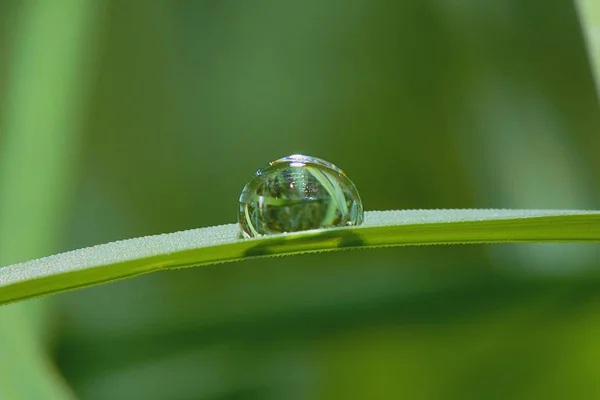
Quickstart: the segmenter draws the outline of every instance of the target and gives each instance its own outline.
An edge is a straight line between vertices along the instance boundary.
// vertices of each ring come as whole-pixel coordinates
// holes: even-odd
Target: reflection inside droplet
[[[341,169],[324,160],[304,155],[293,155],[271,162],[269,166],[261,170],[245,185],[239,200],[238,223],[243,236],[247,237],[324,228],[360,225],[363,220],[363,207],[357,189]]]

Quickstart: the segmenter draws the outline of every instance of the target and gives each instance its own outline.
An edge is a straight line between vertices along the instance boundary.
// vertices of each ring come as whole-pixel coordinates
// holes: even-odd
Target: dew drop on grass
[[[360,225],[363,221],[363,206],[356,187],[343,171],[334,165],[321,159],[304,155],[291,155],[272,162],[266,167],[258,171],[244,187],[239,199],[238,223],[243,236],[247,238],[264,235],[324,228]]]

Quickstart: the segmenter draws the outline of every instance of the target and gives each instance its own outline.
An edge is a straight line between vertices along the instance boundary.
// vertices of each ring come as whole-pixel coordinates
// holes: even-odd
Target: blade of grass
[[[595,78],[597,92],[600,97],[600,3],[596,0],[576,0],[576,4],[581,22],[587,46],[593,74]]]
[[[5,104],[2,110],[2,142],[0,149],[0,262],[7,263],[49,252],[56,248],[68,196],[73,161],[78,144],[79,123],[87,79],[84,75],[89,72],[86,57],[93,47],[99,4],[91,0],[78,2],[61,0],[52,2],[26,2],[12,9],[16,22],[14,51],[9,59],[9,73]],[[24,303],[0,309],[0,399],[71,399],[73,395],[53,365],[45,348],[48,337],[49,308],[45,301]]]
[[[97,284],[160,270],[223,263],[258,257],[289,255],[352,248],[368,248],[389,246],[516,242],[600,242],[600,211],[540,210],[408,210],[394,211],[366,212],[364,225],[356,227],[309,231],[276,235],[244,240],[238,238],[238,227],[231,224],[126,240],[87,248],[0,268],[0,304]]]

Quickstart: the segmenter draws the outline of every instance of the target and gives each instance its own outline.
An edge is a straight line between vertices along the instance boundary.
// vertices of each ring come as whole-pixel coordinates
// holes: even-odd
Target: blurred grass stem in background
[[[591,66],[595,78],[596,88],[599,98],[600,96],[600,2],[597,0],[575,0],[581,22],[583,34],[586,38],[586,42]]]
[[[89,87],[90,59],[95,42],[101,3],[93,0],[58,0],[54,1],[23,1],[19,9],[11,61],[8,67],[9,79],[0,116],[0,254],[0,264],[9,263],[36,255],[45,254],[58,248],[67,210],[80,139],[81,119],[84,114],[86,96]],[[32,302],[0,309],[0,399],[69,399],[71,395],[51,363],[44,347],[48,338],[49,328],[45,314],[50,312],[45,302]]]

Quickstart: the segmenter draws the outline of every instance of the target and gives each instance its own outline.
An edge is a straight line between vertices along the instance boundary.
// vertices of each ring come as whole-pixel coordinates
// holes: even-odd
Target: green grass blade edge
[[[0,268],[0,305],[29,298],[98,284],[160,270],[224,263],[259,257],[277,256],[347,249],[415,245],[524,242],[600,242],[600,211],[542,210],[407,210],[403,211],[373,211],[365,213],[365,224],[355,227],[310,231],[239,240],[237,224],[230,224],[126,240],[86,248]]]

